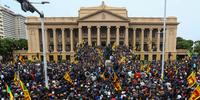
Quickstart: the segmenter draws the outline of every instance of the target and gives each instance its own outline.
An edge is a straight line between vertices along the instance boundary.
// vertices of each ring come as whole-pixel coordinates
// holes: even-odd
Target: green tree
[[[28,47],[27,46],[27,40],[25,39],[21,39],[17,40],[9,38],[3,38],[5,39],[0,39],[0,55],[3,56],[3,60],[6,61],[12,60],[13,56],[12,58],[13,54],[13,51],[16,50],[20,50],[25,49],[26,51]]]
[[[16,48],[15,46],[16,50],[24,50],[22,49],[27,50],[28,48],[28,44],[26,39],[18,39],[20,40],[16,40],[15,44]]]
[[[5,39],[1,39],[0,42],[0,55],[2,55],[4,60],[6,60],[6,61],[11,59],[12,58],[12,54],[14,47],[13,42],[14,44],[14,40],[9,38],[3,38]]]
[[[193,45],[193,41],[192,40],[188,40],[184,39],[181,37],[177,37],[177,43],[176,48],[179,49],[184,49],[191,50]]]
[[[194,46],[194,52],[198,53],[199,57],[200,55],[200,40],[193,42],[195,43]]]

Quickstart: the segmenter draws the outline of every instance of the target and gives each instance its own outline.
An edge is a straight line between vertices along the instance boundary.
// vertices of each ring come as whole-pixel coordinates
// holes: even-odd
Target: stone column
[[[149,44],[148,48],[149,46],[149,51],[152,52],[152,34],[153,28],[150,28],[149,38],[148,42],[149,42],[148,46]]]
[[[66,29],[61,29],[62,33],[62,52],[65,52],[65,34],[64,30]]]
[[[152,53],[149,53],[148,56],[148,60],[151,61],[152,61]]]
[[[158,51],[156,54],[156,58],[157,62],[159,60],[161,60],[160,57],[160,53]]]
[[[121,27],[117,26],[116,27],[116,44],[118,47],[119,43],[119,28]]]
[[[74,48],[73,37],[73,28],[70,28],[70,50],[71,48],[70,52],[74,52]]]
[[[45,38],[46,44],[45,42],[46,48],[46,52],[49,52],[49,38],[48,29],[46,27],[45,32]]]
[[[144,49],[144,28],[142,28],[141,31],[141,50],[143,53]]]
[[[133,51],[136,51],[136,29],[133,28]]]
[[[97,26],[97,46],[100,46],[101,42],[100,41],[100,36],[101,38],[100,33],[100,26]]]
[[[88,44],[90,47],[92,43],[91,42],[91,26],[88,26]]]
[[[56,29],[53,29],[53,33],[54,43],[54,52],[57,52],[57,36]]]
[[[141,56],[140,60],[144,60],[144,52],[142,52],[140,56]]]
[[[112,27],[108,26],[107,27],[107,45],[111,44],[110,43],[110,28]]]
[[[128,34],[128,29],[130,28],[126,27],[125,28],[125,44],[128,48],[129,44],[129,42],[128,37],[129,39]]]
[[[36,46],[39,47],[35,49],[32,47],[34,52],[35,50],[38,54],[40,51],[40,36],[39,31],[36,31],[36,38],[35,36],[36,42]],[[34,44],[33,42],[32,44]]]
[[[165,51],[165,52],[169,52],[169,51],[168,47],[169,49],[168,44],[169,39],[168,36],[168,31],[167,28],[165,33],[164,35],[163,33],[163,38],[165,34]]]
[[[158,29],[157,38],[157,52],[160,52],[160,33],[161,29]]]
[[[82,27],[79,27],[79,35],[78,33],[79,37],[78,35],[79,39],[79,44],[82,44],[83,40],[82,39]]]

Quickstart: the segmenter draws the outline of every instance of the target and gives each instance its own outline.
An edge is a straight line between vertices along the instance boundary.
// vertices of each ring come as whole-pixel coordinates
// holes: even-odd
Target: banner
[[[196,79],[195,74],[193,71],[188,77],[187,79],[188,83],[188,86],[191,87],[196,83]]]

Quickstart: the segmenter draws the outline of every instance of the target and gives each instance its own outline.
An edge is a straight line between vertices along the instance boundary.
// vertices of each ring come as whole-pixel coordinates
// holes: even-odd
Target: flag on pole
[[[17,87],[18,83],[18,79],[19,80],[16,73],[14,73],[14,83]]]
[[[64,79],[72,84],[73,84],[73,82],[69,74],[69,72],[66,72],[64,76]]]
[[[24,95],[24,99],[27,100],[31,100],[31,98],[27,88],[25,87],[23,82],[20,80],[19,80],[21,88],[22,88]]]
[[[192,93],[189,99],[190,100],[199,100],[200,98],[200,86],[198,85]]]
[[[12,93],[8,85],[6,83],[6,89],[8,94],[9,92],[10,100],[14,100],[14,98]]]
[[[20,80],[19,79],[20,85],[23,91],[25,90],[24,85],[24,83]]]
[[[120,82],[118,78],[116,73],[114,71],[113,81],[113,85],[115,90],[117,91],[121,91],[121,87]]]
[[[24,91],[23,89],[24,95],[24,99],[27,100],[31,100],[31,98],[27,88],[25,87]]]
[[[188,82],[188,86],[191,87],[196,83],[196,77],[194,76],[196,76],[194,72],[193,72],[188,76],[187,80]]]

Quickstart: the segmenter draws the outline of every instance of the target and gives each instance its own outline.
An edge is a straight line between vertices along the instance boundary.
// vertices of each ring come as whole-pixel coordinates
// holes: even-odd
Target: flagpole
[[[165,61],[164,63],[165,59],[165,41],[166,27],[166,12],[167,0],[164,0],[164,17],[163,22],[164,20],[163,27],[163,42],[162,55],[162,66],[161,75],[161,79],[165,78],[164,77],[164,69]]]

